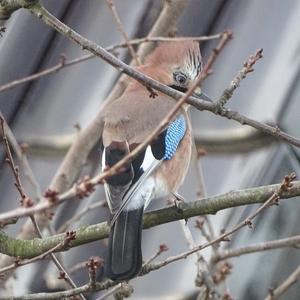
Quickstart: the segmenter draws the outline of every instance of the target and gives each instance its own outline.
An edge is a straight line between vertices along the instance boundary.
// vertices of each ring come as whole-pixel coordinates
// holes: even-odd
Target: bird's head
[[[146,59],[146,65],[155,68],[163,75],[158,79],[163,83],[185,93],[199,75],[202,69],[202,59],[198,42],[192,41],[184,41],[182,42],[165,42],[159,45]]]

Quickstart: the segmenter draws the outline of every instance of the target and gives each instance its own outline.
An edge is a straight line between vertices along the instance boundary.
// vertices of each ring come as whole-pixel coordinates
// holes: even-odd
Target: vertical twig
[[[106,0],[107,4],[110,9],[117,24],[118,29],[122,35],[127,45],[127,47],[136,65],[141,65],[141,63],[135,51],[125,30],[118,13],[117,11],[113,0]]]
[[[219,42],[216,48],[213,49],[201,73],[202,80],[205,80],[208,76],[212,74],[212,66],[216,60],[220,53],[231,39],[233,38],[233,34],[231,31],[227,30],[222,33],[222,35],[221,39]]]
[[[7,159],[6,160],[10,167],[12,171],[15,178],[15,185],[21,197],[21,203],[24,207],[28,207],[33,205],[33,201],[27,196],[21,182],[19,171],[18,167],[16,167],[13,159],[6,133],[6,128],[9,128],[4,119],[2,113],[0,113],[0,120],[1,124],[2,136],[5,146],[7,155]],[[35,188],[37,193],[37,198],[40,199],[40,189],[28,162],[26,158],[22,153],[22,151],[15,139],[11,131],[9,129],[10,135],[11,140],[15,148],[14,149],[17,154],[23,163],[23,164],[27,169],[27,176],[29,176],[30,181]],[[56,266],[60,270],[61,274],[64,274],[64,279],[69,283],[70,287],[74,288],[78,287],[76,285],[68,274],[66,270],[58,260],[55,255],[51,252],[50,254],[51,258]],[[33,214],[30,218],[33,224],[36,231],[41,238],[43,238],[42,233],[35,219]],[[79,294],[82,300],[86,300],[83,294]]]

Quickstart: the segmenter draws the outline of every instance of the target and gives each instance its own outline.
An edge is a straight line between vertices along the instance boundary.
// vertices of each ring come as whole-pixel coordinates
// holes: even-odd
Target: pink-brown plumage
[[[109,179],[105,186],[110,208],[113,215],[113,219],[109,241],[109,251],[106,264],[106,275],[112,279],[128,279],[138,274],[142,264],[141,245],[141,231],[143,210],[152,199],[170,195],[178,190],[186,175],[190,159],[192,141],[190,123],[185,107],[182,107],[174,117],[171,122],[179,116],[183,121],[185,128],[171,157],[166,159],[163,153],[167,153],[167,128],[163,129],[160,135],[148,147],[147,151],[141,154],[125,167],[122,172]],[[103,112],[104,126],[102,139],[104,148],[103,165],[111,166],[148,137],[157,127],[176,103],[174,99],[159,92],[154,99],[150,97],[149,92],[143,85],[132,79],[122,96],[107,106]],[[146,59],[144,65],[136,68],[141,72],[162,83],[182,91],[187,90],[196,79],[201,69],[201,57],[198,43],[190,41],[176,43],[164,43],[159,46]],[[173,133],[170,143],[175,139],[177,133]]]
[[[189,59],[189,56],[192,55],[199,58],[201,61],[201,56],[198,42],[190,41],[183,41],[181,42],[176,42],[162,43],[147,57],[145,61],[145,65],[154,66],[160,66],[169,67],[173,66],[177,64],[179,65],[185,62],[185,60]]]

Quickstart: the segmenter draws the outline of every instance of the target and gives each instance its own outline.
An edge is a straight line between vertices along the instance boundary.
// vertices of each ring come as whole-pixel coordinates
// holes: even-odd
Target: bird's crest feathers
[[[185,41],[181,42],[164,42],[159,45],[146,59],[145,64],[151,66],[162,66],[184,68],[187,74],[190,74],[191,78],[194,79],[198,76],[201,70],[202,66],[202,59],[198,42],[192,41]]]

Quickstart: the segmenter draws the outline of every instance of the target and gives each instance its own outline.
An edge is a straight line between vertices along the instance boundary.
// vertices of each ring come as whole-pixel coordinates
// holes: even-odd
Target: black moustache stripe
[[[170,85],[168,86],[174,89],[183,93],[186,93],[188,89],[185,87],[179,86],[172,84],[174,85]]]

